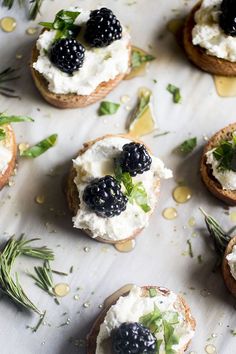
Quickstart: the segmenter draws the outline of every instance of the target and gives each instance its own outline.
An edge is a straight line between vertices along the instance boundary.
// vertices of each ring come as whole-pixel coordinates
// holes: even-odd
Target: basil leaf
[[[173,102],[175,103],[179,103],[180,102],[182,98],[180,93],[180,89],[177,87],[171,84],[170,83],[167,87],[167,91],[168,91],[172,94],[173,98]]]
[[[179,339],[174,333],[174,326],[167,322],[168,321],[163,320],[164,333],[165,349],[166,354],[175,354],[176,352],[172,347],[177,344],[179,343]]]
[[[157,296],[157,292],[156,288],[149,288],[149,295],[150,297],[154,297]]]
[[[102,101],[104,102],[101,102],[98,112],[99,116],[107,115],[111,115],[115,114],[118,110],[120,106],[120,104],[115,103],[106,101]]]
[[[31,158],[35,158],[39,156],[55,145],[58,135],[56,134],[54,134],[41,141],[37,144],[25,150],[20,153],[20,156]]]
[[[57,13],[53,22],[40,22],[39,24],[44,27],[48,29],[53,29],[57,31],[56,35],[55,40],[62,38],[67,38],[78,32],[80,26],[74,25],[75,19],[79,16],[80,12],[72,11],[68,11],[62,10]]]
[[[35,121],[31,118],[26,116],[13,116],[15,115],[11,116],[5,115],[6,114],[2,113],[0,115],[0,125],[2,125],[15,122],[20,122],[29,121],[27,122],[32,121],[30,122]]]
[[[188,154],[194,150],[194,149],[197,145],[197,138],[195,137],[184,141],[179,147],[179,151],[184,154]]]
[[[144,53],[135,49],[136,48],[132,48],[131,59],[131,65],[132,69],[140,66],[144,63],[155,60],[156,58],[154,56],[147,54]]]
[[[0,141],[5,139],[6,137],[6,132],[2,129],[0,129]]]
[[[218,147],[213,151],[213,155],[216,160],[219,161],[218,169],[219,171],[223,171],[230,170],[236,172],[236,149],[235,136],[234,134],[232,142],[230,141],[221,141]]]

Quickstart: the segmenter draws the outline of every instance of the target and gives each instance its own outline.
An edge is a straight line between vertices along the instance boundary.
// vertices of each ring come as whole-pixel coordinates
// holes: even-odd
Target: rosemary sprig
[[[19,304],[28,309],[28,310],[32,310],[40,315],[43,315],[40,311],[28,297],[19,282],[18,276],[17,272],[14,279],[11,274],[12,267],[17,257],[21,255],[24,255],[45,260],[54,259],[53,252],[46,247],[36,248],[28,246],[29,244],[38,239],[26,240],[24,239],[24,235],[21,235],[19,239],[17,240],[13,237],[9,239],[2,250],[0,254],[0,289],[14,301]]]
[[[29,4],[26,4],[25,0],[18,0],[18,4],[22,7],[23,6],[28,8],[30,4],[29,12],[29,20],[33,20],[36,18],[40,11],[40,9],[42,5],[43,0],[29,0],[28,2]],[[12,8],[16,1],[17,0],[3,0],[2,2],[2,6],[4,6],[10,9]]]
[[[14,94],[15,90],[6,86],[5,87],[5,83],[19,79],[19,76],[16,76],[16,72],[17,70],[10,67],[7,68],[0,72],[0,94],[6,97],[14,98],[18,98],[20,97]]]
[[[224,231],[217,221],[211,216],[206,213],[202,208],[199,208],[200,210],[203,214],[205,218],[205,222],[210,235],[212,238],[214,243],[215,249],[220,256],[222,256],[223,255],[228,244],[231,239],[230,235]]]
[[[52,289],[53,289],[54,286],[53,283],[52,271],[50,265],[48,261],[45,261],[43,267],[39,266],[34,268],[36,275],[32,274],[28,274],[35,280],[35,284],[50,295],[54,297],[55,296]]]

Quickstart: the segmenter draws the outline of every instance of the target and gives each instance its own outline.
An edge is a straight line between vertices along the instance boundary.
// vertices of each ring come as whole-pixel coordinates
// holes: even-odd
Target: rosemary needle
[[[19,76],[16,76],[16,72],[17,70],[10,67],[7,68],[0,72],[0,95],[1,95],[12,98],[18,98],[20,97],[14,94],[15,90],[6,86],[6,83],[9,83],[10,81],[14,81],[19,79]]]

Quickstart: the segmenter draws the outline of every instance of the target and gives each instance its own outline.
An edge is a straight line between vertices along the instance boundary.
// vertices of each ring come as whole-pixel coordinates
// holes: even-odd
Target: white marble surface
[[[14,124],[18,142],[28,142],[32,144],[52,133],[59,133],[58,145],[34,161],[19,159],[19,168],[12,187],[3,189],[0,194],[0,233],[2,241],[14,233],[19,236],[23,231],[28,237],[40,236],[43,243],[55,249],[56,259],[52,267],[66,272],[73,265],[75,271],[65,279],[55,276],[55,281],[65,280],[70,284],[71,293],[61,300],[61,305],[57,306],[49,296],[33,285],[31,279],[24,275],[24,269],[31,269],[32,263],[26,258],[19,259],[20,277],[28,294],[42,310],[47,309],[47,320],[52,326],[42,326],[35,335],[25,326],[37,323],[37,316],[19,310],[3,296],[0,302],[0,354],[65,354],[84,353],[84,349],[74,345],[69,338],[83,339],[99,312],[99,306],[107,296],[126,283],[149,284],[165,286],[177,292],[184,292],[198,323],[196,335],[188,352],[204,353],[206,344],[213,343],[220,354],[232,354],[235,349],[236,338],[230,333],[231,329],[236,329],[235,302],[227,292],[219,273],[212,273],[215,256],[205,231],[203,219],[198,209],[200,205],[218,218],[227,230],[233,226],[222,204],[209,195],[199,179],[199,158],[204,142],[203,136],[209,136],[218,129],[235,120],[235,98],[221,98],[217,96],[211,76],[203,73],[189,64],[172,35],[165,30],[166,22],[177,15],[183,16],[195,1],[120,0],[100,1],[93,0],[69,1],[53,1],[45,0],[41,16],[33,23],[27,22],[23,11],[11,11],[18,19],[16,32],[10,34],[0,33],[0,68],[10,65],[20,67],[21,78],[14,87],[22,97],[21,101],[0,97],[0,110],[18,114],[26,114],[35,118],[35,123]],[[175,177],[172,181],[163,182],[159,205],[151,220],[150,225],[139,237],[134,252],[120,255],[112,246],[105,246],[84,236],[72,228],[71,219],[62,190],[63,179],[68,170],[72,158],[85,141],[106,133],[124,132],[128,112],[123,106],[116,115],[104,119],[95,114],[99,104],[84,109],[61,111],[51,107],[42,100],[32,83],[27,65],[31,47],[37,36],[26,36],[25,31],[28,26],[35,26],[40,19],[50,20],[56,11],[67,5],[78,5],[90,9],[102,4],[111,7],[123,23],[130,26],[133,44],[146,49],[151,45],[153,54],[157,56],[146,76],[122,83],[108,98],[117,103],[122,95],[130,94],[133,107],[139,86],[146,86],[153,90],[157,121],[160,131],[172,131],[169,135],[155,139],[152,134],[143,138],[158,156],[164,159],[168,167],[173,169]],[[177,180],[185,180],[193,191],[193,199],[186,204],[177,206],[179,217],[174,221],[166,221],[161,215],[163,208],[176,205],[171,195]],[[173,149],[190,135],[198,137],[198,147],[192,155],[185,159],[173,153]],[[175,105],[166,89],[167,83],[172,83],[181,88],[183,103]],[[192,240],[194,258],[181,255],[187,248],[187,238]],[[45,193],[46,203],[41,206],[35,203],[34,197]],[[189,227],[188,221],[191,216],[196,218],[196,227]],[[47,176],[51,168],[56,169],[59,173],[54,177]],[[210,294],[207,298],[199,295],[202,289],[208,289]],[[69,325],[58,328],[68,317],[71,321]],[[16,61],[15,53],[23,53],[23,59]],[[0,17],[9,13],[0,7]],[[198,264],[197,257],[202,254],[203,264]],[[90,302],[89,308],[82,307],[85,302]],[[67,213],[57,217],[58,211]],[[74,300],[76,293],[80,296],[78,301]],[[89,247],[89,253],[84,252],[84,247]]]

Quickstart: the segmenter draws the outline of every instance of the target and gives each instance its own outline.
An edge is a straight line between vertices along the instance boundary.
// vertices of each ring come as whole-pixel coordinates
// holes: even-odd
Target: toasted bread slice
[[[236,129],[236,123],[233,123],[216,133],[208,142],[204,149],[200,165],[200,170],[202,179],[206,186],[213,195],[224,202],[229,205],[236,205],[236,191],[226,190],[222,189],[221,185],[215,178],[212,174],[211,166],[206,163],[206,153],[216,147],[223,140],[232,140],[232,134]]]
[[[15,167],[16,157],[17,151],[17,147],[15,139],[15,135],[11,125],[7,124],[8,125],[2,125],[0,128],[4,130],[6,134],[6,138],[5,139],[0,141],[0,147],[3,146],[10,150],[12,155],[12,157],[8,164],[8,167],[1,173],[0,171],[0,190],[6,185],[9,180],[9,179],[13,172]]]
[[[234,236],[229,243],[226,249],[223,259],[222,266],[222,270],[224,281],[228,289],[233,295],[235,298],[236,296],[236,281],[233,277],[230,271],[230,268],[228,262],[226,258],[232,251],[233,248],[236,244],[236,236]]]
[[[74,183],[74,179],[76,175],[76,170],[72,166],[72,168],[69,174],[66,189],[66,194],[69,208],[75,217],[80,207],[80,202],[76,184]],[[115,135],[109,134],[104,136],[88,142],[84,144],[83,148],[79,151],[78,156],[80,156],[94,144],[98,141],[111,137],[122,137],[134,141],[139,142],[143,144],[139,139],[134,139],[128,135]],[[110,244],[116,244],[125,242],[134,238],[143,230],[138,228],[134,233],[127,238],[120,240],[114,241],[106,240],[100,237],[94,238],[98,241]],[[154,187],[155,192],[158,197],[160,188],[160,179],[157,177],[156,184]],[[90,230],[83,230],[87,235],[93,238],[93,236]],[[148,151],[150,151],[147,146],[146,147]]]
[[[39,72],[33,68],[33,63],[36,62],[39,54],[36,44],[32,51],[30,65],[31,73],[35,84],[40,93],[45,100],[49,103],[54,106],[62,109],[73,108],[82,108],[92,104],[99,101],[105,97],[118,85],[127,74],[128,73],[123,73],[118,75],[113,79],[102,83],[98,85],[94,92],[89,95],[78,95],[73,93],[67,94],[56,94],[48,90],[48,83],[46,79]],[[131,54],[131,45],[130,43],[129,48]]]
[[[120,289],[107,300],[105,302],[105,307],[100,314],[94,323],[90,332],[87,337],[87,354],[96,354],[96,342],[98,334],[99,334],[100,326],[104,321],[106,314],[110,307],[116,303],[120,296],[127,296],[132,286],[131,284]],[[178,299],[181,306],[185,313],[185,319],[190,325],[193,331],[196,326],[196,322],[192,315],[190,309],[184,298],[178,295]],[[144,297],[149,295],[149,289],[154,287],[152,286],[143,286],[142,289],[143,295]],[[169,295],[169,290],[165,288],[155,287],[157,289],[165,296]],[[190,343],[190,342],[185,345],[178,354],[183,354],[187,349]]]
[[[187,18],[184,26],[183,35],[183,42],[186,53],[190,61],[194,63],[198,67],[204,71],[212,74],[224,76],[236,76],[236,63],[227,60],[221,59],[211,55],[207,54],[205,49],[197,45],[193,45],[192,40],[192,31],[195,24],[194,16],[196,11],[200,8],[202,2],[196,4],[192,10]]]

